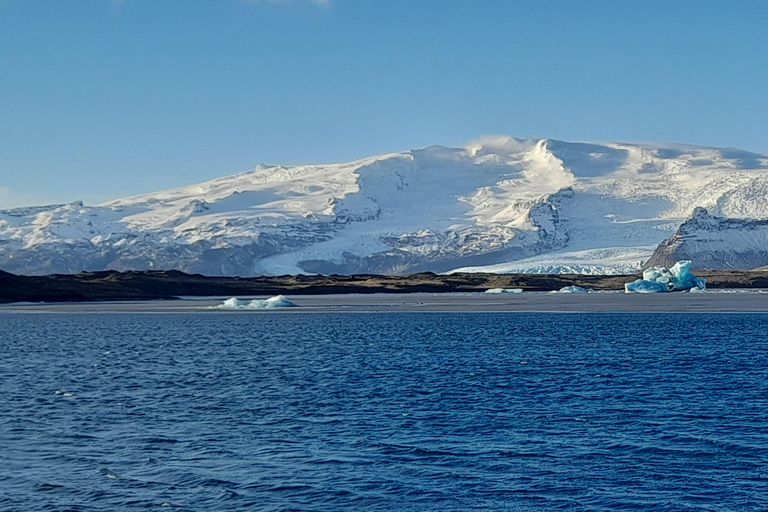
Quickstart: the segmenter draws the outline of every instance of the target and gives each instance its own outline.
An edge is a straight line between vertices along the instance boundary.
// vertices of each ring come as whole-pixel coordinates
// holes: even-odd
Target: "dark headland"
[[[85,272],[71,275],[21,276],[0,271],[0,303],[19,302],[56,302],[170,299],[183,296],[240,296],[294,294],[310,295],[360,293],[421,293],[481,292],[493,288],[521,288],[527,291],[552,291],[573,285],[596,290],[622,290],[625,283],[638,279],[638,275],[588,275],[498,274],[462,273],[447,275],[421,273],[401,276],[357,275],[250,277],[212,277],[171,270],[167,271]],[[768,271],[701,271],[696,274],[705,277],[709,288],[768,288]]]

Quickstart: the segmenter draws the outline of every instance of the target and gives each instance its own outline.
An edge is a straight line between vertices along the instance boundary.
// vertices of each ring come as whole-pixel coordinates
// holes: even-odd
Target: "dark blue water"
[[[142,314],[0,315],[0,509],[13,511],[234,510],[768,510],[768,316],[693,314],[214,314]]]

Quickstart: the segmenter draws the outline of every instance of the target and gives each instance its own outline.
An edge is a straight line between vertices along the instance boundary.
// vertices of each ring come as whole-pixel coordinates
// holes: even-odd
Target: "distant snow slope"
[[[671,236],[697,207],[703,207],[720,216],[755,219],[768,219],[768,157],[738,150],[676,145],[589,144],[499,137],[483,140],[463,148],[432,147],[400,153],[387,154],[343,164],[259,167],[252,171],[186,187],[111,201],[94,207],[78,203],[0,211],[0,270],[26,274],[109,269],[175,269],[212,275],[241,275],[313,273],[401,273],[427,270],[441,272],[470,267],[472,271],[625,273],[638,270],[657,244]]]

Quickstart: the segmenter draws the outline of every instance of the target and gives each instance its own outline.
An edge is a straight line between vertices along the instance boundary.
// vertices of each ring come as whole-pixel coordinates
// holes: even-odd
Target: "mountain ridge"
[[[424,271],[486,270],[507,271],[632,273],[650,258],[656,245],[672,236],[698,206],[730,218],[768,219],[768,207],[762,199],[768,195],[768,157],[740,150],[668,144],[585,143],[499,137],[485,139],[462,148],[434,146],[398,153],[390,153],[338,164],[257,167],[251,171],[178,188],[117,199],[89,207],[80,202],[0,211],[0,269],[23,274],[75,273],[79,271],[172,269],[209,275],[353,274],[357,273],[402,274]]]
[[[673,236],[661,242],[649,260],[645,263],[644,267],[659,266],[668,267],[680,260],[690,260],[694,263],[693,270],[711,270],[716,269],[739,270],[757,270],[768,265],[768,219],[745,219],[720,217],[712,215],[704,208],[698,207],[687,221],[683,223]]]

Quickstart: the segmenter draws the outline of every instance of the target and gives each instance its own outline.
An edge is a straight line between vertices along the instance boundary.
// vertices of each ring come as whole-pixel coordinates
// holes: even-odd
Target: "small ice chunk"
[[[690,271],[691,265],[691,261],[687,260],[676,262],[671,268],[655,267],[647,269],[643,272],[643,278],[630,283],[625,283],[625,293],[650,293],[665,292],[687,290],[704,290],[706,287],[706,279],[697,277]]]
[[[233,297],[224,301],[219,307],[226,308],[240,308],[249,302],[247,301],[242,301],[238,299]]]
[[[268,309],[277,308],[296,307],[296,304],[288,300],[282,294],[265,299],[245,300],[241,300],[234,297],[226,300],[221,304],[214,307],[221,309]]]
[[[625,293],[655,293],[671,291],[665,283],[654,281],[641,279],[630,283],[625,283]]]
[[[559,293],[591,293],[593,290],[574,285],[570,286],[568,286],[563,288],[556,292]]]
[[[491,294],[514,293],[522,293],[524,289],[520,288],[493,288],[485,291],[485,293]]]

